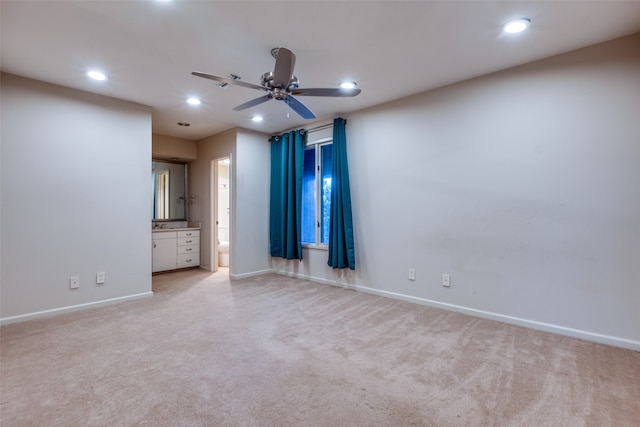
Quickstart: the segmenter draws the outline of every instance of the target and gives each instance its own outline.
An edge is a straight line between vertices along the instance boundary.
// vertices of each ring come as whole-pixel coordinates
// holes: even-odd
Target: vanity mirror
[[[152,165],[153,213],[153,220],[170,221],[185,221],[187,217],[186,199],[187,191],[187,165],[182,163],[176,163],[167,161],[153,160]]]

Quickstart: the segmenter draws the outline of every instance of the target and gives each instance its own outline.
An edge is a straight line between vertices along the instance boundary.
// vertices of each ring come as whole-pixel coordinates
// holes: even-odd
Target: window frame
[[[315,225],[315,243],[301,242],[302,247],[313,249],[328,250],[328,243],[321,243],[322,232],[321,228],[322,206],[322,152],[321,147],[327,145],[333,145],[333,137],[327,137],[311,141],[307,140],[305,146],[305,150],[310,147],[315,147]]]

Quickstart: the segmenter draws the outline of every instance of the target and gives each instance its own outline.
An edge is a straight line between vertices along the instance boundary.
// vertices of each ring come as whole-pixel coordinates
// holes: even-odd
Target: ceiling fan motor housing
[[[260,81],[261,85],[269,90],[273,90],[280,89],[284,90],[285,94],[289,93],[291,89],[297,89],[299,85],[299,81],[297,77],[293,74],[286,88],[276,88],[273,83],[274,79],[273,72],[269,71],[269,72],[264,73],[261,77]],[[274,94],[275,99],[283,99],[277,97],[275,93]]]

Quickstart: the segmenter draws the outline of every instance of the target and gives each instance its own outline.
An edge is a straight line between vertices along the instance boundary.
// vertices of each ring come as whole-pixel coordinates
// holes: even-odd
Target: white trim
[[[355,286],[356,290],[372,294],[406,301],[470,315],[528,328],[586,340],[589,341],[640,351],[640,342],[628,339],[575,329],[541,322],[509,316],[491,312],[420,298],[374,289],[362,286]]]
[[[328,244],[319,244],[305,243],[301,243],[303,249],[319,250],[328,251]]]
[[[231,212],[234,187],[233,182],[233,152],[225,155],[211,159],[210,172],[210,204],[209,208],[210,224],[210,262],[209,271],[214,272],[218,272],[219,262],[219,252],[217,243],[219,239],[218,232],[218,223],[220,219],[218,215],[219,197],[219,186],[218,182],[219,176],[219,163],[225,160],[229,160],[228,167],[228,201]],[[228,228],[229,254],[229,269],[233,264],[231,247],[235,244],[232,236],[233,224],[233,216],[230,214]]]
[[[15,316],[0,318],[0,325],[3,325],[48,317],[58,314],[66,313],[91,308],[95,308],[122,302],[153,296],[153,291],[142,293],[88,303],[41,311]]]
[[[211,159],[210,168],[210,174],[209,181],[210,185],[209,214],[210,227],[209,234],[209,249],[210,253],[209,262],[209,271],[216,272],[219,264],[218,257],[218,244],[217,246],[218,237],[218,162],[224,158]]]
[[[306,144],[305,142],[305,147],[307,147],[315,145],[325,145],[328,143],[332,143],[333,141],[333,137],[326,137],[320,139],[311,141],[307,140]]]
[[[525,319],[500,314],[436,301],[382,290],[375,289],[364,286],[337,282],[332,280],[310,276],[306,276],[296,273],[273,270],[274,273],[324,284],[346,288],[384,297],[405,301],[422,305],[458,312],[464,314],[537,330],[613,346],[640,351],[640,342],[624,338],[612,336],[581,330]]]
[[[275,272],[274,270],[270,269],[266,269],[264,270],[256,271],[247,273],[239,274],[229,274],[230,279],[235,280],[247,278],[257,276],[268,274]]]
[[[277,270],[272,270],[272,272],[278,274],[286,276],[293,277],[304,280],[307,280],[318,283],[331,285],[333,286],[344,287],[348,286],[352,289],[356,289],[354,285],[343,285],[333,280],[325,279],[313,276],[308,276],[298,273],[281,271]]]
[[[321,243],[322,231],[321,224],[322,220],[323,198],[323,185],[322,172],[321,168],[324,164],[322,154],[322,147],[330,145],[333,146],[333,137],[328,137],[313,141],[306,140],[305,150],[313,148],[314,152],[315,193],[315,221],[316,226],[314,227],[315,235],[315,242],[302,242],[303,247],[317,248],[325,247],[328,251],[328,243]]]

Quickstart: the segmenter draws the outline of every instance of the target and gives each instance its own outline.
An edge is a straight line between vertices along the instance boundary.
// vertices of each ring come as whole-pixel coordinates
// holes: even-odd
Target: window
[[[332,144],[332,142],[327,140],[308,144],[304,153],[304,167],[302,197],[302,216],[301,221],[302,243],[306,245],[328,245],[329,239],[329,226],[331,195]]]

